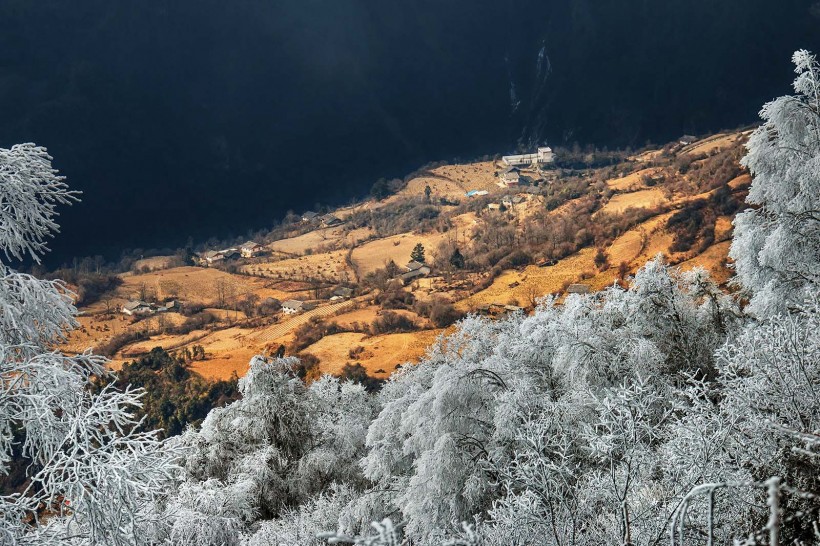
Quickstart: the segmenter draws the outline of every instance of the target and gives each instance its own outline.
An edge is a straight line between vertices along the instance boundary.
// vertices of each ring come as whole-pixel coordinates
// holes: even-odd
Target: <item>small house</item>
[[[286,314],[295,314],[314,309],[315,305],[310,303],[298,300],[289,300],[282,303],[282,312]]]
[[[319,214],[315,212],[311,211],[306,211],[308,212],[303,213],[301,217],[301,221],[304,223],[308,223],[312,222],[318,218]]]
[[[148,303],[143,301],[137,300],[132,301],[128,302],[122,306],[121,311],[124,314],[131,316],[135,316],[151,314],[153,313],[153,307]]]
[[[520,169],[514,166],[510,166],[502,170],[499,174],[500,184],[508,187],[511,186],[515,186],[519,185],[520,179]]]
[[[410,272],[415,271],[423,267],[425,267],[425,264],[414,260],[411,260],[406,266],[407,271]]]
[[[695,136],[691,135],[684,135],[679,139],[679,143],[684,146],[689,145],[697,141],[699,139]]]
[[[204,265],[212,265],[215,263],[222,261],[224,257],[222,253],[217,251],[207,251],[202,254],[200,258],[200,262]]]
[[[501,207],[501,204],[497,203],[491,203],[487,204],[487,209],[491,211],[499,211]]]
[[[591,290],[589,285],[583,284],[570,284],[565,292],[568,294],[589,294]]]
[[[403,285],[406,285],[414,280],[418,278],[425,277],[431,273],[431,268],[425,265],[423,265],[416,269],[410,271],[400,276],[400,279]]]
[[[321,222],[324,227],[331,227],[339,225],[343,223],[341,219],[332,214],[328,214],[322,217]]]
[[[181,302],[177,300],[167,300],[162,306],[157,309],[158,312],[179,312],[181,309]]]
[[[262,246],[257,243],[252,241],[248,241],[241,246],[240,249],[241,256],[244,258],[252,258],[259,255],[262,251]]]
[[[335,298],[340,299],[347,299],[353,296],[353,289],[347,287],[339,286],[334,289],[331,294],[331,299]]]
[[[241,258],[241,254],[239,250],[235,248],[225,249],[218,252],[222,255],[224,260],[229,260]]]

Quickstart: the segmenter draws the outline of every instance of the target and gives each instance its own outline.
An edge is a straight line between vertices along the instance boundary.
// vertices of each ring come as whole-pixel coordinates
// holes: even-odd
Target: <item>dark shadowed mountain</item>
[[[808,0],[516,0],[491,2],[484,0],[220,0],[38,0],[1,0],[0,5],[0,147],[29,140],[47,146],[72,186],[85,192],[83,203],[63,213],[64,234],[55,241],[53,263],[78,254],[117,254],[122,248],[180,245],[189,237],[228,236],[268,226],[288,209],[302,210],[317,203],[339,203],[366,192],[376,178],[399,176],[428,161],[509,151],[536,143],[565,144],[576,142],[621,147],[668,140],[682,133],[703,133],[755,121],[760,103],[788,90],[791,53],[799,47],[820,50],[817,11]]]

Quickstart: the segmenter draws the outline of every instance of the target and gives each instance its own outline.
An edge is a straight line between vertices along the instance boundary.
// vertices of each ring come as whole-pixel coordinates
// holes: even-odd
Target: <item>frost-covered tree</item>
[[[531,317],[516,315],[500,322],[472,316],[461,323],[456,333],[441,340],[418,366],[403,369],[389,380],[380,395],[382,410],[369,429],[363,471],[376,486],[341,513],[340,529],[349,536],[367,532],[367,522],[401,514],[404,532],[417,544],[440,545],[456,534],[462,521],[481,520],[477,530],[489,544],[584,544],[622,542],[651,543],[666,537],[666,520],[674,511],[674,501],[687,493],[691,484],[674,482],[676,476],[664,474],[660,448],[669,436],[672,418],[684,397],[681,390],[695,378],[715,378],[715,350],[738,328],[737,307],[700,271],[680,273],[656,258],[638,272],[628,290],[615,286],[597,295],[572,296],[560,305],[546,299]]]
[[[735,261],[738,280],[751,294],[750,311],[761,317],[801,304],[806,297],[817,290],[820,279],[820,67],[814,55],[801,49],[792,56],[798,75],[793,85],[797,95],[780,97],[766,104],[760,113],[764,122],[752,135],[747,144],[748,152],[742,162],[750,169],[753,179],[747,201],[753,208],[737,215],[730,255]]]
[[[301,535],[304,542],[307,527],[281,521],[298,515],[317,521],[327,521],[307,508],[313,503],[317,510],[350,498],[347,488],[361,489],[364,482],[357,462],[363,456],[366,432],[374,412],[373,400],[362,386],[327,376],[307,386],[293,373],[294,357],[268,360],[255,356],[247,374],[239,382],[241,399],[225,407],[211,410],[199,431],[188,430],[182,440],[190,449],[185,465],[185,479],[180,494],[172,499],[168,515],[174,518],[170,538],[174,545],[216,546],[239,543],[243,536],[252,536],[257,522],[278,518],[279,524],[261,528],[262,536],[279,536],[279,543],[287,543],[287,536]],[[333,493],[334,484],[346,485]],[[314,535],[327,527],[318,527],[312,530]],[[320,500],[317,495],[329,495],[329,500]],[[209,502],[202,501],[212,497],[217,500]]]
[[[162,522],[153,511],[153,500],[168,486],[178,468],[174,462],[177,449],[159,439],[156,432],[139,432],[132,411],[140,406],[140,392],[129,389],[121,393],[106,385],[93,394],[91,382],[104,385],[108,380],[104,359],[89,353],[68,357],[57,351],[55,347],[76,324],[72,293],[60,281],[42,281],[0,263],[0,472],[8,473],[13,458],[25,458],[28,479],[22,491],[0,495],[0,544],[147,544]],[[29,257],[37,261],[47,249],[45,241],[57,231],[55,207],[78,199],[51,166],[51,158],[44,149],[28,143],[0,150],[0,245],[7,259]]]

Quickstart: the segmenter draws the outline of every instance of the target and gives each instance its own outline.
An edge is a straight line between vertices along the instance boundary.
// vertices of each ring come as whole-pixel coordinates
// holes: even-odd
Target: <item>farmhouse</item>
[[[241,258],[241,254],[239,250],[235,248],[230,248],[223,250],[219,251],[219,252],[225,260]]]
[[[152,314],[154,311],[152,307],[149,303],[143,301],[137,300],[132,301],[128,302],[122,306],[121,311],[122,313],[130,316],[139,315],[143,315]]]
[[[425,277],[431,273],[431,268],[428,266],[422,264],[421,267],[414,269],[403,274],[399,278],[404,286],[407,284],[418,278]]]
[[[425,266],[425,264],[414,260],[410,260],[406,266],[407,271],[410,272],[418,270]]]
[[[218,262],[223,260],[224,256],[220,252],[216,251],[206,251],[200,255],[200,263],[204,265],[211,265]]]
[[[499,211],[501,207],[501,204],[497,203],[490,203],[487,205],[487,209],[493,211]]]
[[[298,300],[289,300],[282,303],[282,312],[286,314],[296,314],[304,311],[308,311],[314,309],[315,305],[310,303]]]
[[[322,217],[321,222],[324,227],[332,227],[344,223],[339,218],[331,214],[328,214]]]
[[[240,249],[241,256],[245,258],[252,258],[262,253],[263,247],[257,243],[252,241],[248,241],[241,246]]]
[[[177,300],[168,300],[161,306],[157,308],[157,312],[179,312],[181,309],[181,302]]]
[[[502,170],[499,174],[499,185],[506,187],[513,186],[518,186],[520,181],[520,169],[514,166],[510,166]]]
[[[695,136],[691,135],[684,135],[679,139],[679,143],[683,145],[688,145],[693,143],[697,141],[699,139]]]
[[[350,298],[353,294],[353,289],[347,287],[339,286],[334,289],[331,294],[331,299],[335,298],[338,299],[346,299]]]
[[[505,165],[514,166],[535,165],[553,163],[555,159],[554,153],[550,147],[538,147],[536,153],[503,156],[502,160]]]
[[[313,221],[319,217],[319,214],[315,212],[311,211],[306,211],[308,212],[303,213],[301,217],[301,221],[305,223],[308,223]]]

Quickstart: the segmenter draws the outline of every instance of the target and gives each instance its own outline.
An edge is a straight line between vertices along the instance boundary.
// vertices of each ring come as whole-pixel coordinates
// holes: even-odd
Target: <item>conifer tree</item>
[[[421,263],[426,263],[425,250],[423,244],[419,242],[415,246],[412,251],[410,257],[411,260]]]

